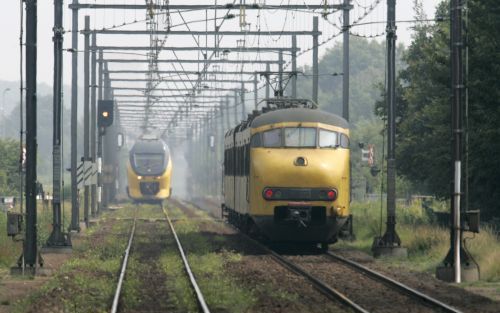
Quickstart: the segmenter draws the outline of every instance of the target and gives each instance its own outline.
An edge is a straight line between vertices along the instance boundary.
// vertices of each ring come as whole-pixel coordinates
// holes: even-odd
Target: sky
[[[19,81],[19,45],[20,23],[20,0],[2,0],[0,6],[0,26],[3,31],[0,34],[0,41],[2,45],[0,52],[0,80]],[[38,81],[52,86],[53,66],[53,47],[52,38],[53,16],[53,1],[38,1]],[[247,20],[252,30],[259,26],[263,29],[283,30],[286,23],[287,30],[298,30],[311,27],[311,15],[301,17],[297,12],[297,16],[273,14],[258,20],[253,11],[248,13]],[[91,14],[91,28],[109,27],[113,25],[140,19],[144,17],[144,12],[127,12],[120,10],[113,12],[102,13],[94,10],[88,10],[80,14],[79,29],[83,28],[84,21],[83,14]],[[103,38],[98,37],[98,45],[121,44],[132,42],[139,45],[148,45],[147,36],[141,41],[135,38],[115,36],[114,42],[112,36],[103,36]],[[413,13],[411,0],[399,0],[397,4],[396,20],[407,20],[412,19]],[[407,45],[411,42],[411,32],[408,27],[412,24],[404,23],[399,23],[397,32],[398,42],[402,42]],[[377,0],[381,2],[371,16],[362,21],[380,21],[385,19],[385,0]],[[64,55],[64,83],[69,85],[71,77],[71,56],[67,51]],[[357,28],[357,31],[370,35],[384,32],[385,25],[381,24]],[[376,0],[356,0],[352,3],[359,8],[356,12],[351,12],[351,21],[363,12],[359,5],[366,6],[378,1]],[[87,0],[81,2],[98,3],[119,3],[144,4],[143,0]],[[186,45],[193,45],[193,38],[187,37],[177,38],[170,38],[167,44]],[[69,1],[64,2],[64,24],[65,30],[69,30],[71,25],[71,12],[68,8]],[[436,0],[423,0],[424,8],[429,17],[433,17]],[[170,4],[183,4],[204,3],[199,0],[171,0]],[[324,30],[325,38],[336,30],[332,27],[329,34],[325,22],[320,17],[320,29]],[[187,16],[188,20],[205,19],[204,12],[197,12]],[[299,57],[298,61],[299,65],[310,64],[310,53]],[[283,38],[271,38],[266,44],[270,46],[275,42],[279,44],[287,43]],[[70,48],[71,34],[67,32],[64,39],[64,48]],[[137,23],[128,27],[128,29],[145,29],[145,23]],[[299,39],[299,47],[308,47],[310,39]],[[335,42],[335,40],[323,45],[320,49],[320,55]],[[310,1],[291,1],[291,3],[319,4],[320,0]],[[261,3],[276,4],[284,1],[260,0]],[[331,15],[331,22],[341,21],[339,15]],[[198,23],[191,29],[203,29],[205,25]],[[79,36],[79,50],[83,45],[83,36]],[[256,46],[256,38],[246,40]],[[79,62],[80,67],[84,60],[80,52]],[[225,39],[229,47],[235,43]],[[233,31],[236,24],[225,29]],[[176,17],[172,16],[172,22],[175,26]],[[375,40],[385,40],[382,35]],[[198,55],[185,55],[192,58]],[[219,4],[228,2],[219,0]],[[247,0],[248,4],[254,0]],[[197,38],[203,42],[204,38]],[[207,38],[208,43],[212,40]]]

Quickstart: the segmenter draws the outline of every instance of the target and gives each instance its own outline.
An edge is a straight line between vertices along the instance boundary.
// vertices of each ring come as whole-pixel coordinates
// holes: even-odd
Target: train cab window
[[[337,148],[339,145],[338,133],[334,131],[324,130],[326,129],[320,129],[319,132],[319,147],[322,148]]]
[[[316,132],[317,132],[316,128],[297,127],[295,128],[284,128],[284,143],[285,147],[312,147],[310,148],[316,147]]]
[[[349,139],[347,135],[341,133],[340,136],[340,146],[343,148],[349,148]]]
[[[251,147],[253,148],[258,147],[262,147],[261,138],[261,134],[259,133],[255,133],[251,138]]]
[[[281,129],[273,129],[262,133],[263,135],[263,146],[267,148],[270,148],[281,147]]]
[[[135,153],[133,156],[135,170],[139,173],[149,173],[156,174],[161,172],[164,166],[164,155],[156,153]]]

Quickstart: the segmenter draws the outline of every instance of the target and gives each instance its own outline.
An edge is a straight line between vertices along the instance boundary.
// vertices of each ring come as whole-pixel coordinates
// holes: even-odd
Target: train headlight
[[[136,177],[139,179],[137,180],[142,180],[144,178],[141,176]]]

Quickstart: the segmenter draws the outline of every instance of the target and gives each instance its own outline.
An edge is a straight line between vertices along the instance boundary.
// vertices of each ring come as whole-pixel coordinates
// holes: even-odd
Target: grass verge
[[[116,223],[106,231],[99,231],[87,236],[81,246],[74,248],[74,256],[62,266],[59,272],[53,277],[40,289],[15,305],[14,312],[72,312],[76,313],[97,312],[107,312],[114,293],[116,281],[116,275],[120,267],[122,254],[126,245],[130,223]]]
[[[403,244],[408,250],[408,260],[384,260],[391,262],[399,263],[416,270],[434,273],[436,268],[444,258],[449,248],[449,230],[435,224],[421,207],[419,202],[415,202],[412,206],[397,206],[397,231]],[[481,267],[481,281],[500,283],[500,246],[500,242],[491,229],[485,228],[478,234],[465,233],[466,239],[466,247]],[[380,215],[380,203],[371,202],[353,203],[351,209],[354,216],[354,230],[357,238],[356,242],[339,242],[339,246],[356,248],[371,254],[371,247],[374,237],[385,231],[385,214]],[[437,205],[443,206],[442,202]]]

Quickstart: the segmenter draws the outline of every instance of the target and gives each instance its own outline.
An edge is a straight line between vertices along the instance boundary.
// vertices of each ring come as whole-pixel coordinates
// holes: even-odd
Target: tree
[[[441,198],[449,198],[451,188],[451,128],[450,101],[449,22],[438,22],[433,25],[417,24],[412,43],[403,56],[403,60],[407,63],[407,67],[399,72],[397,146],[397,172],[410,180],[422,190],[426,190]],[[500,152],[500,130],[498,126],[500,111],[498,104],[500,97],[499,79],[500,67],[500,13],[498,1],[468,0],[469,22],[468,28],[469,46],[469,78],[468,82],[469,94],[468,117],[463,121],[468,125],[469,161],[468,171],[470,190],[469,198],[471,207],[481,208],[486,215],[499,215],[498,209],[500,201],[500,158],[496,157]],[[449,16],[449,1],[444,1],[437,7],[436,16]],[[383,102],[377,104],[379,115],[384,115]],[[424,19],[419,14],[417,9],[417,19]]]
[[[2,156],[0,159],[0,195],[5,196],[13,196],[17,194],[19,185],[19,143],[13,140],[6,139],[8,140],[0,140],[0,155]]]

